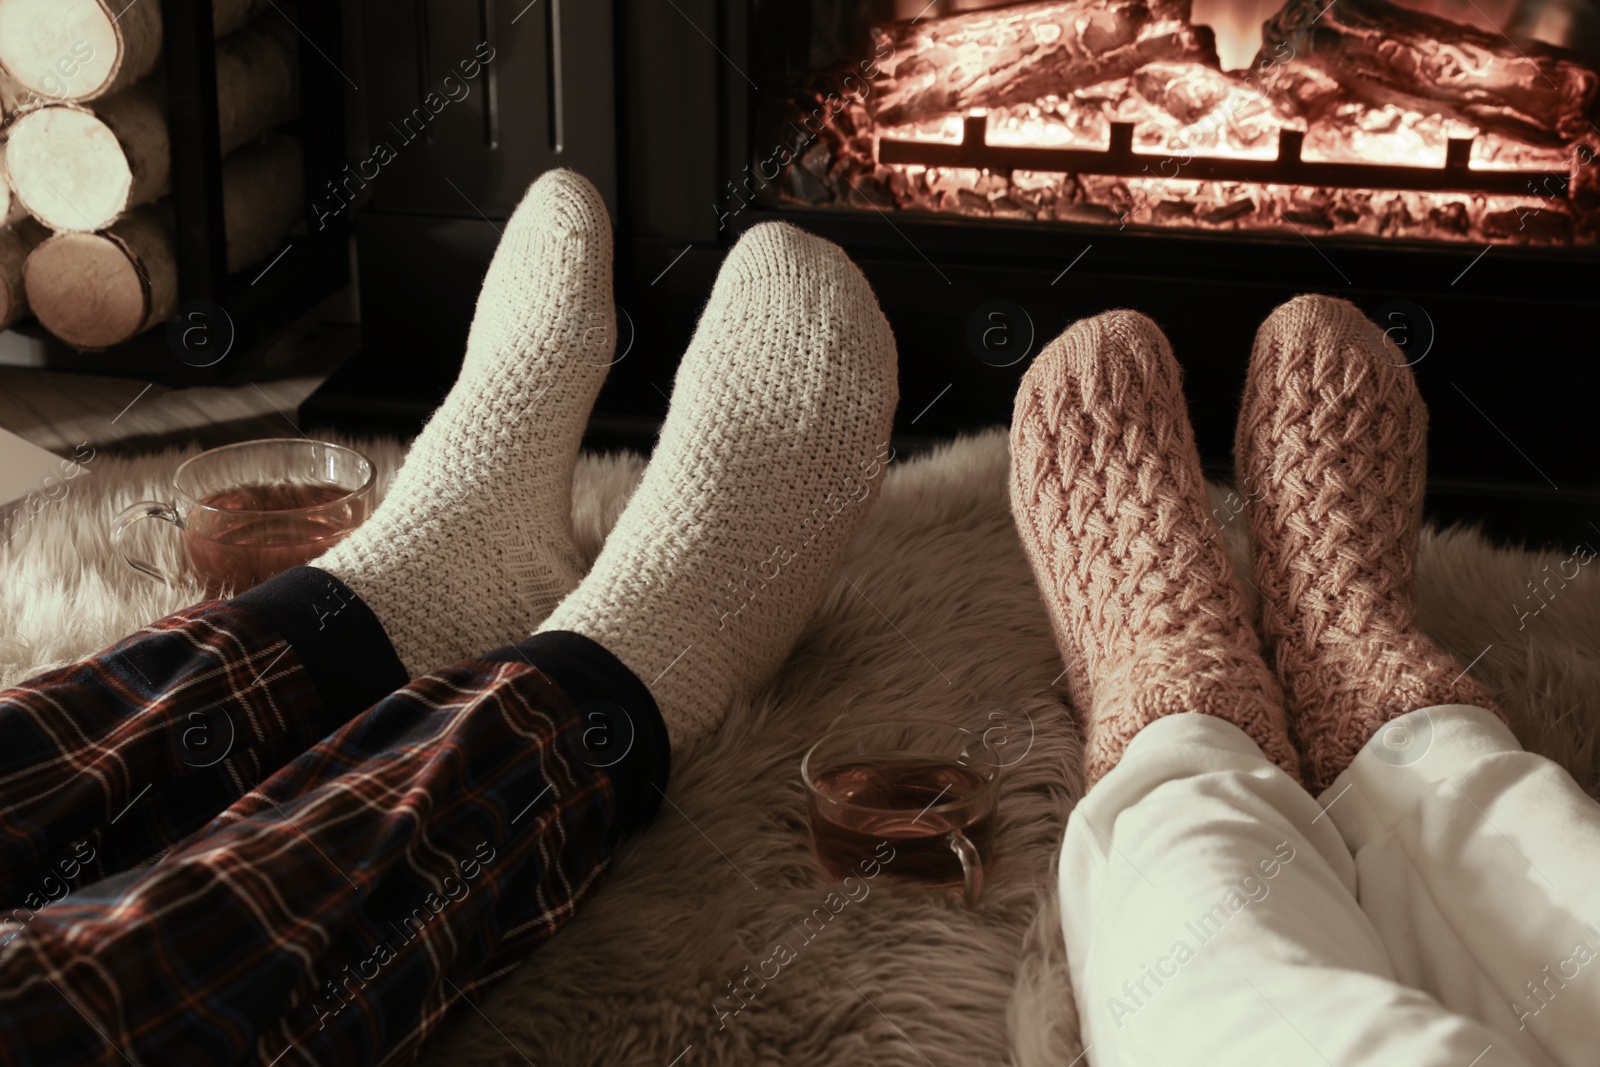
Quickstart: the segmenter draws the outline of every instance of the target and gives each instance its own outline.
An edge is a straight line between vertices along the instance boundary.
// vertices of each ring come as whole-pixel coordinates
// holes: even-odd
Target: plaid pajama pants
[[[381,1064],[407,1060],[430,1034],[563,926],[600,882],[615,844],[653,819],[670,769],[665,728],[647,688],[604,648],[575,633],[543,634],[410,682],[372,611],[328,573],[301,567],[230,601],[203,604],[161,620],[100,654],[0,694],[0,1062],[25,1066],[103,1064]]]

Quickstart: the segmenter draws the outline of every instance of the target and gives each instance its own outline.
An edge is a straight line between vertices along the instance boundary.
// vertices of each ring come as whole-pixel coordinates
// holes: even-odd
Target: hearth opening
[[[765,204],[1003,219],[1130,229],[1171,228],[1542,246],[1594,246],[1600,238],[1600,47],[1595,8],[1582,0],[1137,0],[816,0],[795,6],[782,90],[766,93],[757,123],[754,159],[730,194],[756,196]]]

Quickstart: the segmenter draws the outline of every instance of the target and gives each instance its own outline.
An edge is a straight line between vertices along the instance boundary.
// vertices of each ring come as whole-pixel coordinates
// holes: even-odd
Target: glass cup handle
[[[135,524],[146,519],[162,519],[180,530],[184,528],[184,522],[172,505],[156,501],[142,501],[123,510],[113,521],[111,535],[113,545],[120,545],[124,534]],[[178,584],[177,579],[164,573],[152,564],[123,552],[124,558],[128,565],[135,570],[170,586]]]
[[[980,854],[971,841],[960,830],[950,832],[945,841],[960,861],[964,874],[964,900],[969,907],[976,907],[984,888],[984,870]]]

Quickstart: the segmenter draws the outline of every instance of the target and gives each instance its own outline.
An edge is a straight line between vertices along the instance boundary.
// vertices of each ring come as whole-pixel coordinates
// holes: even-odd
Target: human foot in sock
[[[846,549],[882,483],[898,390],[894,339],[865,279],[838,247],[782,223],[756,226],[730,251],[676,378],[670,410],[644,477],[586,579],[539,628],[580,632],[606,647],[648,685],[663,713],[674,749],[718,728],[733,700],[752,691],[779,665],[835,576]]]
[[[411,675],[488,651],[527,635],[577,583],[581,573],[571,531],[571,482],[582,433],[612,358],[615,330],[610,226],[603,200],[588,182],[571,171],[557,170],[535,182],[506,226],[480,294],[459,380],[412,446],[382,505],[360,528],[313,564],[339,577],[374,610]]]
[[[1071,699],[1087,721],[1086,771],[1091,784],[1109,771],[1137,732],[1160,716],[1190,712],[1214,715],[1243,728],[1273,762],[1298,779],[1298,759],[1288,737],[1279,688],[1264,662],[1221,540],[1212,536],[1202,470],[1180,385],[1181,371],[1164,336],[1150,320],[1132,311],[1115,311],[1078,322],[1043,350],[1025,375],[1015,401],[1012,435],[1011,497],[1014,516],[1064,656]]]
[[[1302,295],[1274,311],[1257,333],[1236,438],[1236,473],[1251,482],[1249,516],[1255,576],[1263,597],[1260,627],[1282,683],[1309,786],[1320,790],[1330,784],[1386,721],[1420,708],[1453,702],[1494,708],[1488,692],[1416,628],[1412,583],[1426,471],[1426,410],[1404,358],[1380,329],[1344,300]]]

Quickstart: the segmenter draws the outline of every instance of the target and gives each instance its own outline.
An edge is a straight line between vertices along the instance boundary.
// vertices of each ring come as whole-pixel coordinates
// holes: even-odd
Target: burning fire
[[[1594,243],[1600,224],[1593,162],[1600,136],[1593,122],[1596,74],[1553,48],[1529,56],[1507,40],[1502,48],[1490,35],[1373,0],[1338,0],[1341,8],[1293,6],[1261,26],[1282,0],[1195,0],[1193,13],[1183,0],[1064,0],[1013,5],[876,31],[885,79],[843,109],[843,123],[794,161],[784,192],[793,199],[986,216],[1208,228],[1305,228],[1323,232],[1524,243]],[[1258,176],[1196,178],[1194,160],[1276,161],[1287,133],[1298,161],[1444,170],[1455,184],[1446,190],[1406,188],[1409,171],[1386,186],[1342,182],[1328,186],[1299,185]],[[1096,173],[1081,151],[1068,151],[1059,169],[1047,169],[1048,153],[1024,154],[1030,166],[938,164],[950,151],[921,162],[881,162],[887,144],[914,158],[916,145],[963,146],[961,163],[981,163],[989,150],[1024,147],[1106,151],[1123,125],[1130,126],[1138,167]],[[974,144],[972,116],[983,116],[981,144]]]

